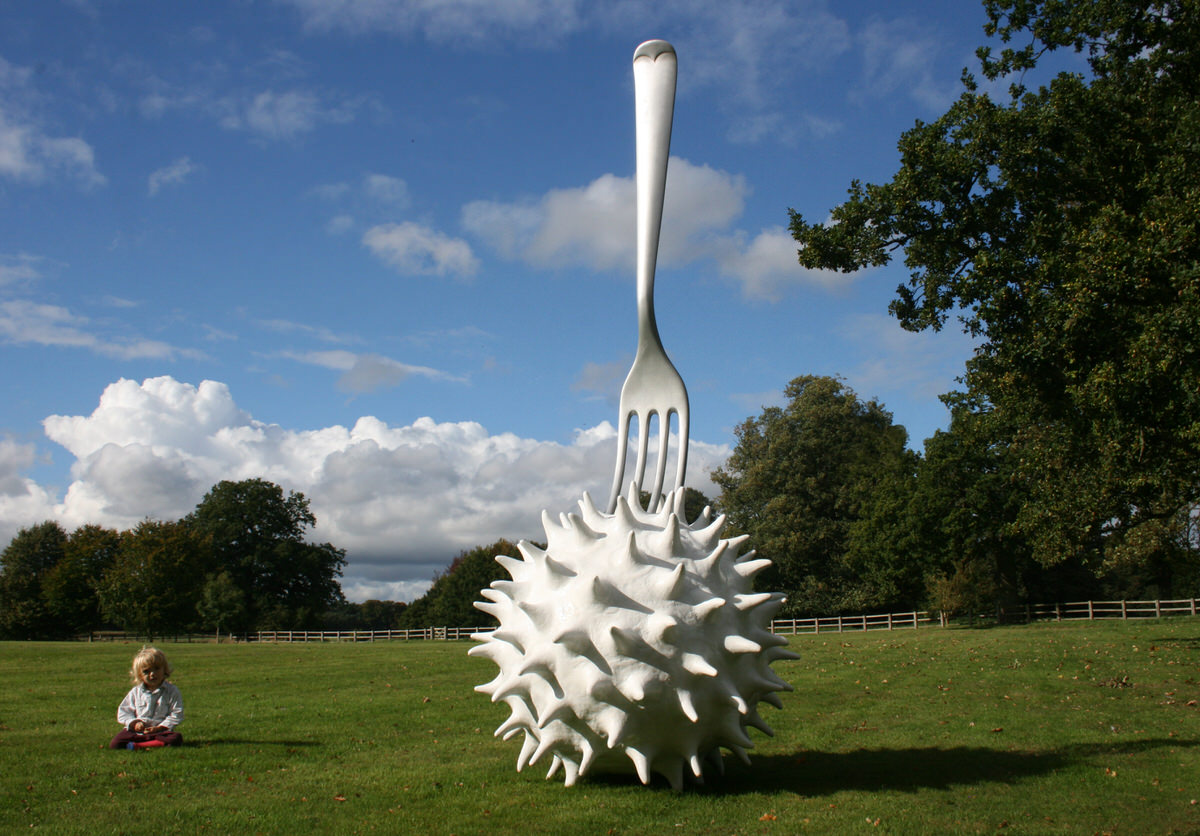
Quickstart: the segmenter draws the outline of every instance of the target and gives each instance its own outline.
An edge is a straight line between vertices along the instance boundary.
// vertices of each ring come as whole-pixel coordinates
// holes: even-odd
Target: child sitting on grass
[[[183,719],[183,705],[179,688],[166,681],[172,670],[163,652],[153,647],[145,647],[134,657],[130,673],[134,685],[118,707],[117,718],[124,728],[109,742],[112,749],[137,749],[176,745],[182,743],[182,736],[174,729]]]

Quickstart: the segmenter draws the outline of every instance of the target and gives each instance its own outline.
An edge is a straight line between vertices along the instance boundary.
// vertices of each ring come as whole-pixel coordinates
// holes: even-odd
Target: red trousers
[[[134,744],[138,748],[148,748],[152,746],[172,746],[182,744],[182,737],[179,732],[172,730],[165,730],[150,734],[141,734],[125,729],[112,738],[109,745],[109,749],[127,749],[129,744]]]

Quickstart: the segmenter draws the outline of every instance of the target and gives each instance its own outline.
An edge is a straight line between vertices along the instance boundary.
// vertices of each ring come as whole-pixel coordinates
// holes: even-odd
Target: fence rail
[[[1156,618],[1200,614],[1200,599],[1153,600],[1084,601],[1052,604],[1032,604],[977,618],[1006,622],[1129,619]],[[773,620],[769,629],[776,635],[793,635],[911,629],[938,624],[946,627],[949,621],[939,613],[915,612],[831,616]],[[311,642],[351,642],[449,640],[468,639],[474,633],[487,633],[494,627],[427,627],[416,629],[334,631],[262,631],[235,638],[242,641],[273,643]],[[81,638],[91,641],[139,639],[133,634],[116,631],[98,631]],[[175,641],[213,641],[211,635],[175,636]]]
[[[1114,619],[1157,618],[1174,615],[1197,615],[1200,599],[1187,599],[1132,601],[1128,600],[1112,601],[1089,601],[1055,604],[1027,605],[1024,609],[1024,621],[1039,620]],[[1013,613],[1005,613],[1005,618],[1020,617],[1020,611]]]
[[[1177,599],[1173,600],[1122,601],[1090,601],[1032,605],[998,614],[1001,621],[1133,619],[1165,617],[1175,615],[1197,615],[1200,610],[1200,599]],[[773,620],[770,629],[775,634],[792,635],[909,629],[938,624],[945,627],[949,621],[939,613],[915,611],[911,612],[831,616]],[[314,631],[280,631],[252,634],[249,640],[268,642],[323,641],[448,640],[469,638],[473,633],[489,633],[493,627],[457,628],[453,627],[429,628],[410,630],[318,632]]]
[[[788,635],[809,633],[884,630],[903,629],[915,629],[921,624],[933,623],[937,620],[928,612],[916,612],[803,618],[795,619],[777,619],[771,622],[771,631],[776,634]]]
[[[380,641],[449,640],[467,639],[474,633],[492,631],[492,627],[427,627],[415,629],[400,629],[373,631],[362,630],[348,631],[260,631],[247,636],[250,641],[274,643],[307,642],[367,642]]]

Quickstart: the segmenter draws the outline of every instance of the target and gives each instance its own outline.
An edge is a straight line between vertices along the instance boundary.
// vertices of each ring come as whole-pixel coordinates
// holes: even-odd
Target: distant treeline
[[[152,637],[201,630],[238,633],[252,630],[320,626],[328,610],[346,605],[337,580],[345,563],[344,551],[327,543],[305,543],[304,532],[317,522],[303,493],[284,493],[280,487],[261,478],[235,482],[224,481],[213,487],[192,513],[175,522],[148,520],[125,532],[87,524],[69,533],[52,520],[20,531],[0,555],[0,637],[11,639],[58,639],[99,629],[116,628]]]

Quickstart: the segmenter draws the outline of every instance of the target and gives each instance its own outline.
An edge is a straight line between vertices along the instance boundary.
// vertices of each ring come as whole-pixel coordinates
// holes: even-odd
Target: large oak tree
[[[1085,559],[1100,576],[1124,562],[1160,567],[1156,586],[1164,593],[1190,573],[1177,556],[1195,553],[1195,544],[1185,542],[1200,495],[1200,124],[1200,6],[1191,0],[987,0],[985,32],[1000,39],[999,50],[980,49],[982,73],[990,83],[1013,81],[1010,94],[995,98],[965,74],[966,90],[940,119],[914,126],[900,138],[901,166],[890,182],[872,186],[855,182],[829,224],[811,223],[792,211],[791,225],[802,265],[852,271],[902,256],[911,273],[890,307],[904,328],[940,329],[953,316],[981,341],[964,377],[969,401],[1013,461],[1012,488],[1021,498],[1012,525],[1042,564]],[[1086,72],[1060,73],[1034,90],[1020,85],[1061,49],[1086,58]]]

